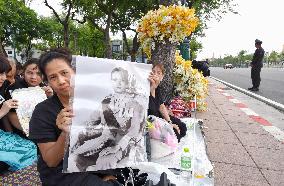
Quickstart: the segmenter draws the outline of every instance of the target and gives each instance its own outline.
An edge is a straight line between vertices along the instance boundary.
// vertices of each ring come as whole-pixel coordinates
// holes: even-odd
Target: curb
[[[267,98],[264,97],[251,92],[244,89],[236,86],[224,81],[219,79],[215,77],[210,76],[210,78],[211,78],[224,84],[229,87],[234,89],[247,95],[254,98],[267,104],[283,112],[284,112],[284,105]]]
[[[269,133],[275,138],[284,144],[284,132],[282,131],[278,128],[274,126],[268,121],[264,118],[263,118],[259,115],[249,108],[247,106],[237,99],[236,99],[228,93],[225,92],[224,89],[220,88],[215,89],[221,94],[227,98],[230,102],[234,103],[236,107],[237,107],[248,116],[257,123],[260,124],[263,129]]]

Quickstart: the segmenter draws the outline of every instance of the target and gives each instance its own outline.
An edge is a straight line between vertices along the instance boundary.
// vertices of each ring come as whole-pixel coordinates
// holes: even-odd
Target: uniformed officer
[[[258,39],[255,40],[255,45],[256,49],[254,54],[253,57],[251,64],[250,62],[251,68],[251,76],[253,87],[249,88],[248,89],[248,90],[255,91],[259,91],[259,87],[261,79],[260,76],[261,69],[263,66],[263,61],[265,50],[261,47],[262,41]]]

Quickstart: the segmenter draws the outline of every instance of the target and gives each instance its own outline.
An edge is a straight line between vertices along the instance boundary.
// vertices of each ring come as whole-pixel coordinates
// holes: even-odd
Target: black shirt
[[[35,143],[39,143],[56,142],[58,138],[62,131],[56,126],[56,119],[59,112],[64,108],[57,95],[55,95],[38,104],[35,108],[30,121],[30,125],[29,138],[35,142]],[[52,168],[48,167],[44,160],[42,159],[41,152],[38,162],[38,169],[40,176],[42,182],[47,185],[55,185],[59,183],[64,175],[62,172],[63,161],[56,167]]]
[[[164,102],[161,97],[160,92],[160,88],[158,87],[155,92],[155,97],[154,97],[150,94],[149,98],[148,115],[153,115],[157,117],[162,117],[159,110],[161,104],[165,103]]]
[[[0,88],[0,109],[2,106],[4,101],[5,102],[7,99],[5,99],[5,91],[10,84],[11,83],[7,80],[5,80],[3,84]],[[4,127],[3,122],[1,117],[0,119],[0,129],[4,130]]]
[[[33,113],[30,121],[30,125],[29,138],[36,143],[41,143],[56,142],[62,131],[56,126],[56,119],[58,114],[64,107],[55,93],[53,96],[42,102],[37,105]],[[85,186],[94,185],[98,185],[107,186],[113,185],[112,183],[103,181],[94,174],[84,173],[62,173],[63,167],[63,159],[57,167],[48,167],[48,166],[43,159],[40,152],[40,156],[38,160],[37,167],[40,174],[40,178],[44,186],[45,185],[51,186],[60,185],[87,185]]]
[[[263,60],[265,52],[263,48],[261,47],[256,49],[254,54],[253,57],[251,64],[254,65],[252,66],[257,68],[261,67],[259,68],[263,67]]]

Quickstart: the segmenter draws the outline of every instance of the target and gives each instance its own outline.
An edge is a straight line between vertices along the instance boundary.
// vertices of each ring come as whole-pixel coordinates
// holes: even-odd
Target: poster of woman
[[[144,130],[146,123],[146,118],[150,88],[148,79],[148,76],[151,71],[151,65],[115,60],[83,57],[76,57],[76,72],[74,94],[73,107],[75,116],[72,121],[70,136],[69,155],[66,160],[68,165],[67,172],[80,172],[102,170],[129,167],[138,162],[145,161],[146,157],[144,141]]]

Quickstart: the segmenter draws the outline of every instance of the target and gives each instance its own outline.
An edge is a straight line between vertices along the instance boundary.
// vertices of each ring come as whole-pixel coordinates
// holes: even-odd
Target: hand
[[[64,132],[69,133],[70,131],[70,125],[72,121],[72,117],[74,117],[73,112],[71,108],[72,107],[67,107],[63,109],[62,109],[57,116],[56,123],[57,127]]]
[[[43,86],[45,87],[41,87],[45,92],[45,93],[47,97],[51,97],[53,95],[53,91],[51,87],[49,86]]]
[[[9,110],[13,108],[16,109],[18,108],[18,101],[14,99],[10,99],[6,101],[5,101],[2,106],[1,109],[1,110],[3,113],[3,115],[6,115],[9,111]]]
[[[179,125],[173,124],[172,123],[172,127],[177,130],[178,134],[180,134],[180,130],[178,126]]]
[[[148,78],[148,79],[150,82],[150,89],[153,90],[154,90],[158,87],[159,83],[159,77],[156,75],[155,75],[151,72]]]

